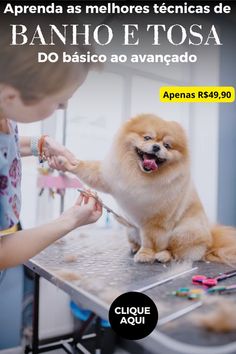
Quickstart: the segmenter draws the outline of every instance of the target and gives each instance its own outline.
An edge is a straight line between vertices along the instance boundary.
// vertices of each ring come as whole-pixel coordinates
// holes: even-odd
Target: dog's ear
[[[179,129],[183,130],[183,128],[180,123],[179,123],[176,121],[169,121],[171,124],[173,128],[178,129]]]
[[[172,129],[173,127],[173,130],[176,134],[184,136],[182,137],[186,139],[187,139],[187,133],[183,126],[178,122],[176,121],[170,121],[169,124],[170,122]]]
[[[173,136],[176,144],[177,144],[178,148],[178,150],[182,152],[184,155],[188,155],[189,150],[188,145],[188,138],[187,133],[180,123],[179,123],[176,121],[170,121],[172,133]]]

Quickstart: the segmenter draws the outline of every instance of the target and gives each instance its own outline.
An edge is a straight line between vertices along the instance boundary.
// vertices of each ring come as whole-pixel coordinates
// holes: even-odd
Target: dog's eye
[[[149,136],[144,136],[144,140],[146,141],[151,140],[153,139]]]
[[[166,149],[170,150],[168,149],[171,149],[171,145],[167,143],[164,143],[163,145]]]

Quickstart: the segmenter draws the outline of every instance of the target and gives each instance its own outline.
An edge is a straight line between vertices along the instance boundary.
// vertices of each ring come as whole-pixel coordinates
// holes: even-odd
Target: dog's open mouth
[[[144,172],[146,172],[150,173],[150,172],[158,170],[159,167],[165,162],[166,162],[166,159],[161,158],[157,156],[154,154],[150,154],[143,151],[138,148],[136,148],[136,152],[140,159],[141,166]]]

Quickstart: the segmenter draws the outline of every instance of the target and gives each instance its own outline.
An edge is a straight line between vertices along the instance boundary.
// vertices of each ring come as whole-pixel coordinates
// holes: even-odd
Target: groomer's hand
[[[81,194],[78,198],[74,206],[62,214],[59,219],[63,222],[68,223],[70,229],[72,230],[80,226],[96,222],[101,216],[102,214],[102,207],[100,203],[91,195],[89,196],[85,196]]]
[[[75,157],[72,152],[71,152],[64,146],[55,141],[54,139],[49,136],[48,136],[46,137],[45,138],[45,142],[43,146],[43,151],[47,159],[47,161],[50,167],[59,171],[65,172],[67,170],[66,165],[72,166],[72,167],[77,165],[77,161]]]

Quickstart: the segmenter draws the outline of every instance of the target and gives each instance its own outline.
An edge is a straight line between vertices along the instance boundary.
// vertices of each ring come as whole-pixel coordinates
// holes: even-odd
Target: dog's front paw
[[[158,252],[155,254],[155,258],[158,262],[165,263],[171,260],[172,257],[171,256],[170,252],[166,250]]]
[[[153,250],[145,248],[141,248],[136,254],[134,257],[134,261],[136,262],[143,263],[153,263],[155,260],[155,252]]]

